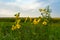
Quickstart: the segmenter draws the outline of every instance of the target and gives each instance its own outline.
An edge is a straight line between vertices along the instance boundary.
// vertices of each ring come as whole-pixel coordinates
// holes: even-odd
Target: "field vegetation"
[[[60,18],[56,19],[58,18],[51,18],[51,22],[49,22],[49,24],[45,26],[40,24],[42,23],[40,21],[39,24],[35,25],[31,24],[31,22],[29,22],[29,19],[25,24],[24,19],[26,18],[21,18],[21,22],[20,25],[21,23],[21,28],[19,29],[17,29],[13,31],[11,29],[12,25],[14,24],[15,18],[0,18],[0,40],[60,40]],[[32,19],[34,19],[33,17]],[[38,18],[37,17],[37,19],[38,19]]]

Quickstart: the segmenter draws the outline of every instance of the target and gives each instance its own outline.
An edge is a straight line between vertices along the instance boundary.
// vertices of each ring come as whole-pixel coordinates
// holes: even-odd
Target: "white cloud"
[[[41,7],[44,7],[49,4],[48,3],[46,5],[45,2],[40,2],[40,3],[36,2],[37,0],[16,0],[15,2],[6,2],[6,3],[4,3],[2,2],[0,3],[0,6],[4,7],[0,9],[0,12],[1,13],[0,16],[13,16],[17,12],[19,11],[21,12],[21,16],[24,16],[25,15],[26,16],[30,15],[30,16],[38,16],[40,14],[38,13],[39,11],[37,12],[37,9],[41,8]],[[3,6],[2,6],[3,5]],[[32,9],[33,9],[33,10]],[[34,11],[35,10],[35,11]],[[32,11],[33,11],[33,12]],[[33,14],[32,13],[33,13]],[[36,13],[37,13],[37,14]],[[31,15],[32,14],[32,15]],[[36,15],[35,15],[36,14]]]
[[[10,15],[10,18],[13,14],[12,15],[13,11],[4,9],[0,9],[0,17],[9,17]]]
[[[39,2],[41,3],[35,2],[38,0],[17,0],[14,2],[9,3],[9,2],[4,4],[7,4],[5,5],[17,6],[24,10],[35,9],[39,7],[42,7],[44,3],[45,2]]]
[[[35,3],[31,4],[33,3],[29,4],[24,4],[20,6],[23,10],[35,9],[39,7],[40,5],[41,7],[43,3],[42,2],[40,3]]]

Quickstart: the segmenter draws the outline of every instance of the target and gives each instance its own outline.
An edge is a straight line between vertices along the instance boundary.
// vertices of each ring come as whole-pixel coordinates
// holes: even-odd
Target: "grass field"
[[[44,25],[40,25],[42,24],[40,23],[36,25],[31,24],[31,22],[26,22],[28,23],[21,22],[21,28],[19,29],[17,29],[13,31],[12,32],[11,28],[14,23],[13,20],[11,18],[12,21],[7,21],[11,19],[6,19],[4,20],[0,18],[0,40],[60,40],[60,19],[57,23],[56,19],[55,21],[53,20],[52,22],[45,26]],[[3,21],[2,22],[2,20],[3,20]],[[53,23],[53,21],[54,21],[54,22]]]

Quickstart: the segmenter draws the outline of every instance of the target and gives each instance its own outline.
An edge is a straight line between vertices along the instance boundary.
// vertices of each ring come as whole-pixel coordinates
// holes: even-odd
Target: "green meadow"
[[[11,30],[12,25],[14,24],[15,18],[0,18],[0,40],[60,40],[60,18],[52,18],[49,23],[49,24],[45,26],[40,23],[42,22],[40,22],[36,25],[30,24],[33,22],[29,22],[29,19],[25,24],[24,19],[25,18],[21,18],[21,23],[20,21],[21,27],[20,29],[13,30],[15,31]],[[33,17],[33,19],[34,19],[34,18]]]

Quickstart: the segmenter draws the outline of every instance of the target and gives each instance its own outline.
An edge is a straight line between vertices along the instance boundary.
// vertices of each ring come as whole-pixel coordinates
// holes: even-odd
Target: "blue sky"
[[[41,16],[39,10],[40,8],[44,8],[49,5],[52,11],[51,13],[51,17],[60,17],[60,0],[0,0],[0,17],[13,17],[15,13],[16,14],[18,12],[19,12],[21,13],[21,17],[27,17],[28,16],[33,17],[37,17]]]

